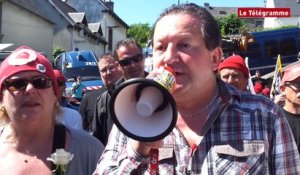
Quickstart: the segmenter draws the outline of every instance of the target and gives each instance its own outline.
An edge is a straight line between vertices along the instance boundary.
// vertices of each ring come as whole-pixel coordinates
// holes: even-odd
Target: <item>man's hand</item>
[[[160,148],[164,146],[164,144],[163,139],[158,141],[152,142],[142,142],[131,139],[130,138],[130,143],[133,150],[142,156],[149,156],[149,155],[151,148]]]

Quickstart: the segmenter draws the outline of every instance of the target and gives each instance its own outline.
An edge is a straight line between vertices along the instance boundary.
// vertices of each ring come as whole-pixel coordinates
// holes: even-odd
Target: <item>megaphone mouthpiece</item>
[[[138,100],[136,107],[137,112],[143,117],[147,117],[151,116],[154,111],[163,103],[163,94],[156,88],[150,86],[143,88],[140,93],[142,93],[141,94]],[[137,89],[139,89],[138,87]]]
[[[168,70],[160,69],[158,73],[152,74],[151,73],[145,79],[141,78],[135,78],[128,80],[123,83],[114,91],[110,100],[110,111],[115,124],[124,134],[133,139],[146,142],[160,140],[170,133],[176,124],[177,118],[177,113],[176,104],[171,94],[172,91],[175,84],[175,78]]]

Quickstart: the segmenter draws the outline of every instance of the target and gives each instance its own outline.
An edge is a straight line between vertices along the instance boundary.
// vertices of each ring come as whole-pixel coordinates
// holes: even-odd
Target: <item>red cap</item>
[[[299,76],[300,78],[300,63],[296,63],[296,64],[289,65],[285,68],[283,76],[281,81],[281,85],[285,85],[283,84],[287,81],[292,81],[298,78]]]
[[[256,94],[262,93],[263,89],[263,87],[260,83],[256,83],[254,87],[254,90]]]
[[[270,88],[266,87],[267,88],[264,88],[262,92],[264,95],[269,97],[270,95]]]
[[[59,80],[64,81],[62,82],[66,82],[66,80],[65,76],[61,73],[62,72],[56,69],[53,70],[53,71],[55,75],[55,77]]]
[[[222,69],[227,68],[233,68],[238,70],[242,72],[246,78],[249,78],[249,70],[246,65],[244,60],[241,56],[237,55],[233,55],[229,57],[224,60],[224,61],[219,64],[218,68],[218,72],[220,72]]]
[[[50,78],[51,78],[55,95],[58,95],[58,84],[54,74],[52,66],[48,60],[41,54],[35,51],[31,48],[26,46],[21,46],[14,51],[1,63],[0,70],[0,89],[2,93],[3,87],[3,82],[8,78],[18,73],[28,71],[35,71],[44,74]]]

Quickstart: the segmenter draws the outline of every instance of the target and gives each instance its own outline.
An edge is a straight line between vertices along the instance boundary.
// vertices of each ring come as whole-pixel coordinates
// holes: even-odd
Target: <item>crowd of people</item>
[[[155,23],[153,30],[153,70],[165,65],[172,69],[176,82],[172,95],[177,107],[177,118],[176,125],[165,138],[151,142],[145,142],[133,139],[117,127],[112,119],[110,99],[115,91],[124,82],[133,78],[146,78],[149,72],[145,72],[145,62],[141,46],[133,39],[127,38],[117,42],[114,52],[101,55],[98,60],[99,73],[104,85],[102,89],[89,92],[82,96],[83,85],[79,75],[73,85],[74,97],[81,101],[78,111],[65,104],[62,95],[66,87],[66,80],[61,72],[53,69],[49,61],[41,54],[29,47],[23,46],[17,49],[3,61],[0,67],[0,172],[7,174],[51,174],[59,170],[57,161],[48,161],[59,157],[57,150],[62,149],[71,155],[65,165],[64,174],[98,175],[103,174],[264,174],[300,174],[300,63],[287,66],[285,70],[280,84],[281,96],[284,100],[283,105],[279,105],[269,98],[270,90],[267,84],[260,76],[260,72],[256,72],[256,76],[251,82],[249,70],[241,56],[233,55],[223,60],[220,30],[214,17],[204,8],[192,3],[171,6],[162,12]],[[253,86],[253,92],[250,87],[250,82]]]

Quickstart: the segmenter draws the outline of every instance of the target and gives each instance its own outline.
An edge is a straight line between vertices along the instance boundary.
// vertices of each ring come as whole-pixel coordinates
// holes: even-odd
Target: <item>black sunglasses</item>
[[[293,89],[294,90],[299,90],[300,88],[300,82],[286,82],[285,81],[284,86],[287,86]]]
[[[56,82],[58,82],[58,86],[64,86],[65,85],[65,81],[57,79],[59,80]]]
[[[143,59],[143,55],[142,54],[138,54],[131,57],[128,57],[122,60],[119,60],[119,64],[122,66],[127,66],[131,64],[133,62],[137,63]]]
[[[48,88],[52,86],[52,82],[50,78],[46,77],[35,77],[31,79],[30,80],[25,78],[21,78],[11,79],[5,80],[4,85],[5,88],[11,91],[20,91],[26,88],[28,84],[28,83],[32,84],[34,88],[39,89],[44,89]]]

